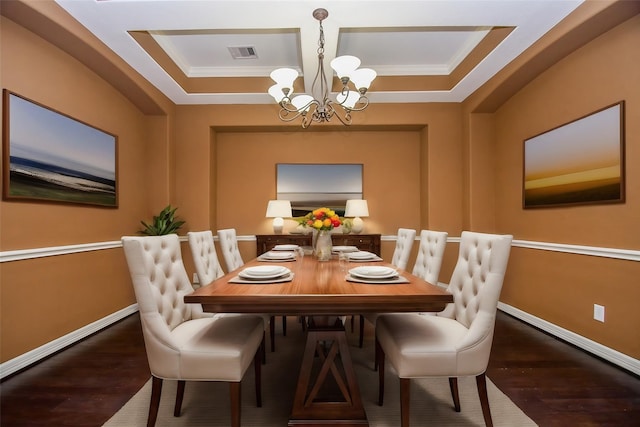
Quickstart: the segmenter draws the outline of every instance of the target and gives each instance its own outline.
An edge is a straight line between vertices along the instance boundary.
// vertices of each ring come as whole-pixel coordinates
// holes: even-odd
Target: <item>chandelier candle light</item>
[[[275,234],[281,234],[283,230],[284,222],[283,218],[292,218],[292,210],[290,201],[286,200],[269,200],[265,217],[269,218],[273,218],[273,229]]]
[[[311,89],[313,96],[306,94],[293,96],[294,81],[298,76],[298,72],[291,68],[280,68],[273,71],[269,76],[277,83],[270,87],[268,92],[280,106],[279,117],[282,121],[289,122],[301,117],[303,129],[309,127],[312,122],[329,122],[335,115],[345,126],[352,123],[351,111],[363,111],[369,103],[366,93],[371,83],[377,75],[374,70],[367,68],[359,68],[361,61],[357,57],[348,55],[337,57],[329,63],[342,82],[342,89],[334,101],[329,98],[329,87],[327,77],[324,70],[324,46],[325,42],[322,22],[328,15],[328,10],[319,8],[313,11],[313,17],[318,20],[320,33],[317,52],[318,58],[318,68]],[[349,88],[350,81],[356,89]]]

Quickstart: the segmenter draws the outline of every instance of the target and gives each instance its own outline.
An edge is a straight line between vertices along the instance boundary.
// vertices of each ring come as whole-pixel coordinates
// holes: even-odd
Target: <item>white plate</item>
[[[272,250],[277,251],[291,251],[296,250],[299,246],[300,245],[290,244],[282,244],[274,246]]]
[[[294,254],[293,252],[285,251],[270,251],[262,255],[262,258],[271,259],[275,260],[278,259],[282,260],[283,259],[288,259],[295,258]]]
[[[352,259],[362,260],[375,259],[377,258],[377,255],[367,251],[357,251],[359,252],[355,252],[349,253],[349,258]]]
[[[241,278],[250,279],[270,279],[282,276],[291,272],[288,268],[281,266],[256,266],[246,268],[238,274]]]
[[[332,249],[333,252],[357,252],[360,250],[355,246],[333,246]]]
[[[386,279],[394,277],[398,275],[398,272],[394,269],[389,267],[377,266],[362,266],[350,269],[349,272],[352,276],[370,279]]]

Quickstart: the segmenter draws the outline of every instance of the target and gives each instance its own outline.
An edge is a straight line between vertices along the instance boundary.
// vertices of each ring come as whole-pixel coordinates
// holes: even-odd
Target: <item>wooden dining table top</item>
[[[407,279],[409,283],[385,284],[368,284],[346,281],[347,270],[339,264],[337,257],[329,261],[319,261],[313,256],[308,255],[291,262],[265,262],[255,259],[185,296],[184,303],[200,303],[206,312],[249,313],[269,313],[291,315],[338,315],[359,313],[406,312],[426,312],[440,311],[449,303],[453,301],[452,295],[441,288],[403,270],[398,270],[401,276]],[[288,268],[295,274],[290,282],[261,284],[229,283],[243,269],[260,265],[280,265]],[[350,262],[348,268],[368,265],[393,266],[385,262],[360,263]]]

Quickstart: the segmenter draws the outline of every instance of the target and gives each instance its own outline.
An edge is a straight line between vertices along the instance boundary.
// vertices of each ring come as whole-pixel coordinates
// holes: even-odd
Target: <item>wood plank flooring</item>
[[[640,426],[640,378],[558,340],[503,313],[499,313],[489,369],[487,376],[540,426],[584,427],[597,426]],[[72,426],[100,426],[138,391],[150,377],[139,320],[139,315],[135,314],[22,372],[5,379],[0,385],[0,426],[7,427]],[[357,332],[349,335],[351,345],[357,345]],[[298,327],[295,317],[289,317],[289,327]],[[371,334],[373,330],[368,323],[365,333]],[[284,340],[279,330],[277,340]],[[277,357],[277,353],[267,355]]]

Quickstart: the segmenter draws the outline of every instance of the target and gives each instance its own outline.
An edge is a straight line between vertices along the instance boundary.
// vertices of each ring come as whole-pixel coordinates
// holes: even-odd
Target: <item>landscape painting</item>
[[[117,207],[116,164],[117,138],[113,135],[88,125],[4,89],[4,96],[3,171],[4,175],[3,194],[5,199],[46,201],[95,205],[107,207]]]
[[[340,216],[344,216],[346,201],[350,199],[362,199],[363,164],[276,164],[277,199],[291,201],[293,217],[302,217],[312,210],[321,207],[326,207],[334,210]]]
[[[624,172],[624,102],[620,102],[572,122],[524,141],[524,167],[523,208],[535,208],[603,203],[623,203],[625,197]]]

